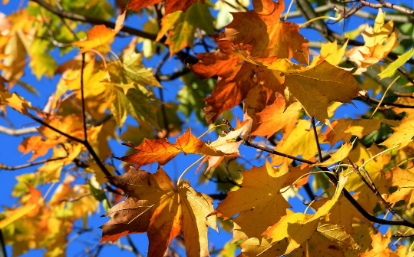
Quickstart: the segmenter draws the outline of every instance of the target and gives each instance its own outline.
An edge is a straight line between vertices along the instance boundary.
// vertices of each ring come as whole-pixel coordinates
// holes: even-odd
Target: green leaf
[[[107,83],[108,91],[108,95],[109,99],[112,103],[111,107],[111,111],[119,127],[121,127],[124,123],[128,114],[129,114],[135,119],[139,122],[147,122],[155,126],[158,126],[157,119],[156,115],[153,114],[157,112],[157,105],[154,105],[154,103],[161,103],[153,94],[153,93],[144,87],[139,85],[133,84],[125,84]]]
[[[90,189],[91,194],[96,200],[100,202],[106,199],[107,199],[104,191],[101,189],[94,187],[90,181],[88,181],[89,191]]]
[[[197,28],[204,30],[208,34],[214,33],[214,19],[209,10],[208,11],[209,5],[196,2],[185,12],[179,11],[169,14],[163,18],[162,23],[162,27],[157,39],[160,39],[168,30],[172,28],[169,34],[168,38],[166,42],[170,47],[171,54],[175,53],[179,51],[188,46],[193,47],[195,36],[195,32]]]
[[[47,52],[49,49],[49,44],[46,40],[36,39],[31,45],[29,53],[31,61],[30,62],[30,66],[32,69],[33,74],[35,74],[38,80],[44,75],[48,77],[53,77],[55,71],[57,67],[57,64],[54,58]]]
[[[414,48],[411,49],[404,54],[399,56],[397,60],[392,63],[384,70],[380,73],[378,75],[380,78],[381,79],[389,77],[392,77],[397,69],[402,66],[409,60],[410,60],[414,53]]]
[[[203,99],[207,97],[208,94],[210,94],[214,86],[214,81],[211,79],[203,81],[196,77],[194,73],[190,73],[181,77],[185,84],[177,94],[177,100],[180,102],[178,110],[184,114],[188,122],[188,119],[193,112],[195,113],[197,120],[201,122],[205,125],[207,125],[204,114],[203,110],[205,103]]]
[[[135,83],[141,86],[145,86],[147,85],[151,87],[162,87],[152,73],[152,69],[144,67],[142,63],[142,54],[135,53],[125,57],[123,63],[119,62],[120,61],[108,63],[109,82],[119,84],[126,84]]]

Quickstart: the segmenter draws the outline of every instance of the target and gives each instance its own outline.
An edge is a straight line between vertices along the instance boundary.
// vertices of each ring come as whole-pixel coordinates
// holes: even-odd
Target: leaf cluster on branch
[[[414,201],[414,130],[413,23],[403,23],[413,19],[414,11],[398,3],[358,0],[353,4],[336,0],[324,5],[317,1],[251,0],[219,0],[214,3],[207,0],[144,0],[116,1],[114,6],[103,0],[30,0],[8,15],[0,13],[0,115],[6,126],[0,126],[0,133],[21,138],[21,143],[13,148],[28,161],[13,167],[8,165],[8,158],[2,158],[0,168],[4,173],[27,168],[31,171],[15,177],[17,181],[10,193],[17,204],[4,208],[0,215],[0,243],[3,256],[24,254],[32,249],[43,249],[45,256],[65,256],[73,241],[98,231],[87,222],[101,213],[110,220],[100,220],[102,236],[86,243],[83,253],[95,256],[112,243],[139,256],[208,256],[365,256],[413,256],[414,218],[412,208]],[[371,18],[371,24],[361,24],[356,30],[340,33],[335,24],[344,21],[360,22],[355,16]],[[132,234],[146,233],[149,243],[148,250],[137,246]],[[232,233],[232,240],[212,244],[220,227],[220,233]],[[307,40],[315,30],[323,44]],[[304,16],[301,24],[289,21],[289,17]],[[52,89],[44,89],[45,77],[51,79]],[[17,116],[30,126],[14,124]],[[174,177],[174,164],[184,168]],[[202,185],[217,184],[213,192]],[[43,101],[31,100],[39,94]],[[123,153],[120,144],[129,148]],[[192,155],[200,158],[193,163]],[[291,10],[293,1],[297,10]]]

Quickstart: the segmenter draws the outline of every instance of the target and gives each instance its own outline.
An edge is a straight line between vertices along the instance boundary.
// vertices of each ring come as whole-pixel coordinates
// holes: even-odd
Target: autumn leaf
[[[314,63],[318,62],[320,60],[325,60],[331,64],[335,66],[337,66],[342,62],[346,49],[348,42],[348,41],[340,48],[338,48],[338,45],[336,39],[334,42],[320,43],[321,45],[320,57],[316,57],[311,61]]]
[[[343,196],[339,196],[334,206],[330,209],[329,214],[325,217],[326,221],[332,224],[336,224],[342,227],[348,234],[353,235],[354,233],[354,229],[353,225],[354,221],[353,219],[355,218],[359,220],[363,220],[363,217],[353,205]],[[328,201],[332,199],[332,197],[328,197],[314,202],[311,207],[318,209],[322,206]],[[358,198],[358,194],[353,194],[352,197],[357,200]]]
[[[414,115],[408,115],[402,120],[398,126],[398,127],[393,128],[394,132],[387,140],[380,144],[386,146],[389,148],[391,148],[397,145],[399,149],[403,148],[411,142],[414,135]]]
[[[17,220],[22,218],[23,217],[28,216],[30,217],[36,215],[42,203],[41,195],[41,191],[36,190],[35,188],[30,185],[26,184],[29,190],[30,195],[30,199],[22,206],[14,210],[10,213],[8,217],[0,221],[0,229],[1,229],[9,225]]]
[[[258,84],[267,96],[266,100],[272,102],[271,94],[276,92],[283,93],[284,89],[283,85],[284,79],[280,74],[247,62],[242,63],[243,59],[233,58],[235,48],[240,47],[249,52],[252,57],[269,58],[294,58],[302,63],[308,63],[308,41],[299,34],[299,27],[294,23],[280,21],[280,15],[284,8],[284,1],[275,2],[268,0],[253,0],[254,11],[233,13],[233,21],[225,28],[225,32],[214,35],[213,39],[219,46],[219,50],[215,53],[199,55],[200,62],[191,68],[202,80],[217,74],[219,79],[211,95],[205,99],[207,103],[204,110],[206,118],[209,123],[214,122],[222,112],[237,105],[246,98],[250,89]],[[252,81],[251,77],[256,77],[258,81]],[[226,65],[232,63],[232,66]]]
[[[322,61],[320,64],[306,70],[302,71],[287,73],[286,74],[285,86],[289,89],[289,91],[301,104],[309,115],[316,118],[320,121],[324,123],[329,119],[327,109],[330,102],[335,101],[345,103],[351,103],[352,98],[356,97],[359,91],[359,87],[356,81],[351,74],[347,71],[329,64],[327,61]],[[308,96],[312,94],[312,98]]]
[[[327,167],[343,160],[347,157],[348,157],[349,153],[352,149],[353,145],[350,143],[346,143],[342,145],[335,153],[331,154],[331,156],[329,159],[322,163],[316,165],[319,165]]]
[[[139,146],[135,147],[136,152],[118,159],[126,162],[135,164],[141,166],[152,163],[157,162],[162,166],[168,162],[180,153],[189,154],[197,154],[215,156],[224,156],[226,153],[221,152],[206,144],[197,138],[192,134],[189,128],[184,134],[177,138],[176,143],[171,143],[165,139],[153,140],[149,140],[145,139]]]
[[[290,239],[287,247],[284,254],[290,253],[292,251],[298,248],[303,243],[307,240],[311,238],[317,227],[319,221],[315,220],[308,222],[302,223],[308,218],[312,215],[307,215],[303,213],[295,213],[289,210],[288,210],[286,215],[281,218],[279,222],[268,228],[263,234],[266,237],[271,240],[272,244],[288,238]]]
[[[126,10],[125,12],[118,16],[114,30],[108,28],[104,25],[98,25],[93,27],[88,33],[88,39],[80,41],[74,42],[73,45],[82,48],[80,53],[84,53],[91,49],[107,44],[112,43],[116,34],[122,29],[126,14]]]
[[[365,257],[384,256],[397,257],[397,256],[388,246],[391,242],[391,230],[388,230],[384,237],[380,232],[371,235],[372,241],[372,249],[369,251],[365,253],[360,254],[359,256],[361,257]]]
[[[283,138],[277,145],[275,149],[276,151],[295,156],[301,155],[305,159],[309,159],[315,156],[318,151],[316,143],[314,142],[315,137],[313,130],[311,128],[311,122],[308,120],[299,120],[297,125],[287,138]],[[272,158],[272,164],[275,165],[281,164],[285,161],[291,162],[291,160],[281,156],[275,155]],[[318,139],[321,144],[325,143],[323,139],[320,131],[320,127],[318,127]],[[303,144],[303,142],[313,142],[308,144]]]
[[[161,21],[161,27],[156,40],[159,41],[168,32],[167,38],[165,42],[170,48],[170,56],[188,46],[193,48],[193,41],[194,43],[196,29],[204,30],[208,34],[214,33],[213,26],[213,18],[208,10],[208,5],[198,2],[194,2],[187,11],[179,11],[167,14]],[[183,3],[184,1],[178,1]]]
[[[352,162],[359,167],[364,163],[367,162],[364,167],[367,172],[376,186],[377,190],[382,194],[388,193],[388,189],[387,182],[385,175],[384,168],[389,162],[391,158],[391,154],[387,153],[380,155],[373,159],[368,162],[369,159],[381,152],[381,149],[374,144],[368,149],[362,145],[358,143],[354,148],[349,154],[349,157]],[[366,185],[361,179],[357,173],[353,172],[349,175],[349,179],[346,188],[349,191],[355,191],[360,193],[358,198],[358,202],[368,211],[372,211],[376,205],[378,201],[377,197]],[[348,163],[347,159],[343,163]]]
[[[283,133],[287,138],[294,128],[299,117],[299,113],[301,110],[300,104],[296,103],[286,106],[286,100],[282,98],[276,98],[276,101],[272,105],[268,105],[262,112],[256,114],[258,118],[258,125],[257,129],[252,132],[251,135],[263,136],[267,136],[268,138],[277,132],[281,129]]]
[[[240,214],[232,221],[241,227],[238,229],[248,237],[255,237],[260,238],[262,233],[271,225],[277,222],[285,213],[286,208],[290,207],[279,191],[289,175],[286,165],[274,169],[267,160],[265,165],[260,167],[253,167],[251,170],[242,172],[243,176],[243,182],[238,190],[233,192],[228,193],[226,199],[220,202],[216,210],[219,217],[230,218],[237,214]],[[253,219],[258,222],[252,222]]]
[[[341,118],[336,120],[331,123],[332,128],[328,127],[323,136],[326,141],[330,142],[331,145],[343,140],[343,141],[348,142],[351,140],[352,136],[356,136],[359,138],[370,134],[375,131],[379,129],[382,122],[391,126],[396,126],[400,123],[394,120],[374,119],[345,119]]]
[[[367,67],[377,63],[382,59],[386,57],[399,43],[396,42],[397,38],[397,33],[396,29],[393,33],[393,26],[394,24],[392,20],[385,24],[385,15],[380,8],[375,22],[374,27],[367,26],[362,34],[365,42],[365,46],[354,47],[345,54],[351,58],[349,59],[357,64],[358,68],[354,73],[356,75],[360,75],[367,70]],[[384,44],[385,40],[387,42]]]
[[[185,182],[176,188],[166,173],[161,169],[153,174],[137,169],[130,169],[126,174],[119,176],[113,178],[114,184],[124,190],[128,196],[124,201],[111,208],[106,215],[112,219],[102,226],[102,237],[101,242],[108,241],[114,242],[124,235],[147,232],[149,242],[148,256],[163,256],[171,240],[182,234],[186,243],[186,250],[187,256],[209,256],[207,236],[207,230],[208,226],[218,231],[215,216],[208,216],[213,210],[212,199],[208,196],[204,194],[196,192],[189,184]]]
[[[398,167],[396,167],[386,172],[386,176],[390,186],[397,187],[397,190],[387,197],[387,201],[391,203],[395,203],[403,199],[407,204],[407,205],[411,205],[414,201],[413,195],[414,183],[414,177],[413,168],[406,169],[402,169]]]

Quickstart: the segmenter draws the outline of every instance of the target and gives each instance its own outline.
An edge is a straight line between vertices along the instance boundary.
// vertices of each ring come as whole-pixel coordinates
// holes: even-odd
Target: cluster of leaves
[[[71,234],[89,233],[87,218],[103,206],[110,220],[103,224],[101,242],[94,250],[97,256],[108,240],[114,242],[126,236],[135,254],[140,255],[128,235],[146,232],[149,240],[148,256],[177,256],[179,251],[171,243],[174,238],[182,243],[187,256],[209,256],[211,251],[220,256],[284,256],[412,256],[414,185],[414,80],[409,71],[414,50],[406,51],[411,45],[398,36],[410,34],[407,24],[395,25],[379,7],[391,8],[407,15],[412,15],[408,9],[381,1],[380,7],[360,0],[360,5],[379,9],[373,26],[365,25],[346,33],[347,40],[332,31],[317,17],[300,26],[281,17],[286,8],[283,0],[253,0],[249,11],[249,1],[218,1],[215,5],[209,1],[185,0],[116,1],[118,15],[115,23],[107,21],[117,13],[107,1],[59,1],[31,0],[26,7],[8,16],[0,15],[0,107],[4,120],[13,115],[38,123],[41,127],[17,129],[2,127],[1,131],[13,135],[35,134],[24,138],[17,148],[23,154],[32,154],[27,164],[12,167],[0,163],[0,169],[9,170],[36,167],[35,171],[18,176],[12,195],[19,203],[0,214],[0,238],[13,247],[13,256],[35,249],[45,249],[45,256],[65,256]],[[29,101],[31,95],[43,90],[24,82],[28,68],[39,80],[43,77],[56,78],[57,84],[43,107]],[[187,167],[174,184],[166,167],[181,153],[201,155],[200,159]],[[209,194],[196,191],[194,184],[183,176],[198,163],[200,183],[217,182],[217,193]],[[312,23],[330,42],[320,44],[320,52],[315,54],[301,29]],[[221,248],[212,248],[209,242],[209,227],[218,231],[218,224],[234,238]],[[341,118],[341,110],[350,110],[360,100],[370,107],[359,117]],[[113,157],[109,141],[121,138],[130,149],[123,157]],[[178,78],[185,84],[169,102],[164,95],[167,83]],[[241,164],[246,157],[240,149],[242,145],[264,154],[254,157],[253,164]],[[141,30],[125,25],[138,14],[148,18]],[[197,137],[186,123],[198,120],[207,132]],[[129,39],[119,53],[114,53],[111,46],[117,37]],[[169,75],[161,73],[166,62],[176,63],[179,68]],[[214,142],[206,142],[201,139],[208,132],[222,129]],[[55,61],[55,50],[71,59],[62,63]],[[300,198],[307,206],[304,212],[290,200]],[[298,8],[303,12],[308,1],[297,0]],[[74,222],[83,218],[85,228],[77,229]],[[152,68],[146,67],[153,59],[160,61]],[[237,124],[234,128],[230,125],[238,114]],[[156,172],[148,172],[156,162]],[[42,197],[41,187],[49,189]],[[93,24],[92,28],[86,30],[84,24]],[[350,18],[343,12],[339,18]],[[350,11],[357,13],[361,6]],[[215,209],[213,200],[219,201]]]

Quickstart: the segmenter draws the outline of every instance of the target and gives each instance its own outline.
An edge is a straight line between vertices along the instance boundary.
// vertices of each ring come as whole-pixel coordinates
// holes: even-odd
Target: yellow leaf
[[[276,223],[285,213],[286,208],[291,207],[279,192],[289,175],[287,165],[283,165],[278,168],[273,168],[267,160],[265,165],[261,167],[254,167],[248,171],[242,172],[243,176],[243,182],[238,190],[228,193],[226,199],[219,203],[216,209],[219,217],[230,218],[237,214],[240,214],[232,221],[240,226],[239,230],[248,237],[255,237],[260,238],[262,233],[270,226]]]
[[[411,142],[414,135],[414,115],[408,115],[402,120],[401,121],[398,127],[394,128],[393,127],[394,132],[387,140],[380,144],[386,146],[389,148],[391,148],[397,145],[399,145],[398,149],[401,149],[406,146]]]
[[[317,118],[320,122],[325,123],[329,118],[327,111],[328,106],[330,102],[335,101],[345,103],[351,103],[353,98],[357,96],[359,91],[359,86],[355,79],[350,72],[330,64],[326,61],[322,61],[320,64],[302,71],[294,72],[296,71],[287,72],[286,75],[285,85],[289,90],[290,93],[299,101],[310,116]]]
[[[0,221],[0,229],[1,229],[26,216],[30,217],[36,215],[42,203],[41,195],[41,191],[36,190],[35,188],[27,184],[31,196],[28,202],[24,205],[14,210],[10,213],[8,217]]]

